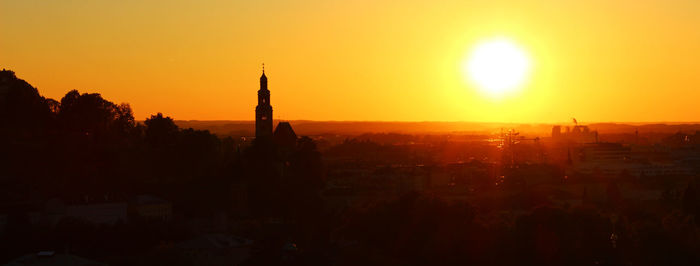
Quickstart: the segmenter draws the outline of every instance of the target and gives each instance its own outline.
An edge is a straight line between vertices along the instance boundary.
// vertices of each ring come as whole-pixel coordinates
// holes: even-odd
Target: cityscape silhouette
[[[700,96],[700,51],[700,5],[692,1],[480,1],[307,1],[76,1],[39,2],[0,0],[0,216],[0,263],[6,265],[700,265],[700,111],[695,107]]]

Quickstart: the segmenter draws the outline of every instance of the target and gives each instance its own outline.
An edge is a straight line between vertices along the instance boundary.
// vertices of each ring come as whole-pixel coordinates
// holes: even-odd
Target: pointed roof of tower
[[[265,70],[264,66],[264,62],[262,65],[262,74],[260,78],[262,80],[267,80],[267,78],[264,71]]]

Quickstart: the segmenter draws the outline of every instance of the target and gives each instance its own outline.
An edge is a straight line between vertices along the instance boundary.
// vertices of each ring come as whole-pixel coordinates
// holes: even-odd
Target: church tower
[[[267,87],[267,78],[264,72],[264,64],[263,66],[263,72],[260,78],[260,88],[258,91],[258,103],[256,107],[256,139],[261,139],[270,140],[272,136],[273,132],[273,124],[272,117],[273,113],[272,107],[270,104],[270,92]]]

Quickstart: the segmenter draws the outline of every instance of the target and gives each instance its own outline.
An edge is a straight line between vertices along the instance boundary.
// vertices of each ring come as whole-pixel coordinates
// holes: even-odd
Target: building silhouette
[[[270,92],[267,86],[267,78],[264,71],[264,66],[260,81],[260,88],[258,91],[258,103],[256,107],[256,139],[262,141],[272,141],[279,146],[292,147],[296,144],[297,136],[291,126],[288,122],[279,122],[273,134],[273,123],[272,119],[273,115],[273,110],[270,101]]]
[[[584,125],[579,125],[577,124],[573,127],[564,127],[565,131],[562,133],[562,126],[558,125],[553,126],[551,136],[554,141],[566,142],[579,143],[594,143],[598,142],[598,132],[594,130],[590,130],[588,126]]]
[[[270,104],[270,92],[267,87],[267,78],[264,72],[264,67],[263,72],[260,78],[260,88],[258,91],[258,103],[256,107],[256,120],[255,124],[256,128],[256,139],[261,140],[270,140],[272,136],[273,131],[272,124],[272,120],[273,110]]]
[[[273,137],[274,142],[280,147],[289,148],[293,148],[296,144],[297,138],[296,134],[289,123],[290,122],[279,122],[274,132]]]

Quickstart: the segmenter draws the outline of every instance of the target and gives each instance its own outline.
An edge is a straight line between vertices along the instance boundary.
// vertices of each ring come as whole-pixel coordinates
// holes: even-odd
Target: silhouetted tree
[[[297,193],[303,193],[305,192],[311,194],[317,193],[324,186],[323,167],[320,153],[317,149],[315,142],[310,138],[305,136],[298,139],[296,147],[294,151],[290,156],[288,160],[289,166],[288,172],[290,177],[288,179],[292,181],[295,187],[298,188]]]
[[[87,93],[81,94],[76,90],[72,90],[65,95],[61,100],[58,118],[61,124],[70,134],[96,137],[101,138],[106,137],[111,140],[125,136],[134,126],[134,118],[130,106],[126,104],[117,105],[102,98],[100,94],[96,93]]]
[[[158,113],[155,115],[151,115],[151,117],[145,120],[145,135],[147,143],[152,146],[158,148],[162,148],[166,146],[170,146],[175,145],[175,141],[177,140],[177,136],[179,129],[178,127],[171,118],[166,116],[164,117],[162,113]]]
[[[52,122],[55,105],[53,100],[44,98],[39,94],[38,90],[25,81],[17,78],[14,72],[3,69],[0,73],[0,137],[15,132],[14,138],[25,137],[38,134],[43,136],[53,124]]]

